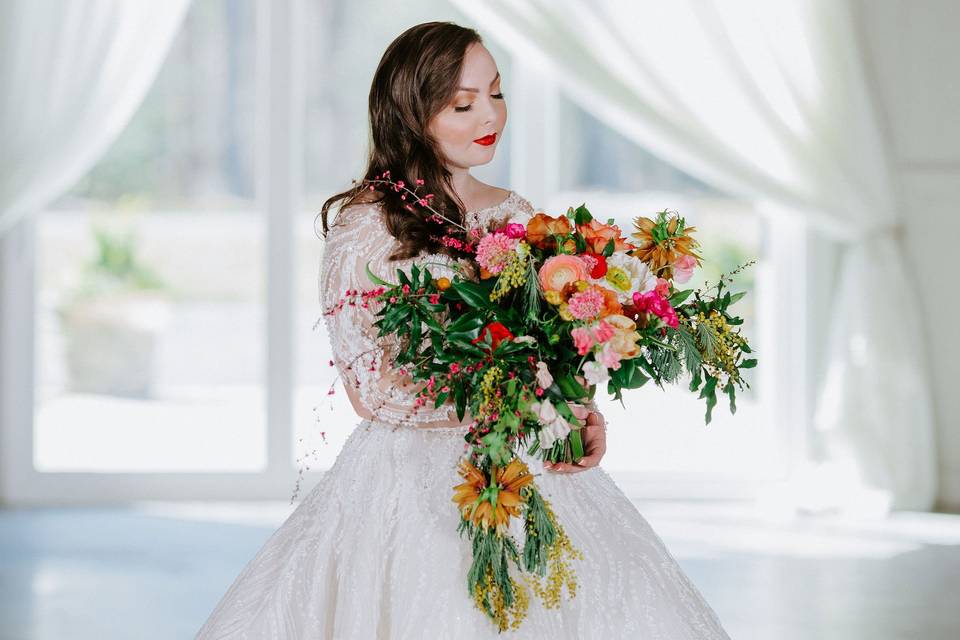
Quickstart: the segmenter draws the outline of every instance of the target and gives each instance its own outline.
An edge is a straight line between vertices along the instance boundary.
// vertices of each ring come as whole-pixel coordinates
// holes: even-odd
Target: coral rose
[[[572,230],[569,220],[563,216],[554,218],[543,213],[537,213],[526,225],[526,239],[528,243],[541,249],[552,249],[556,247],[556,240],[554,236],[559,235],[563,236],[569,234]]]
[[[577,229],[584,237],[586,241],[588,250],[593,253],[602,254],[606,246],[610,240],[614,240],[614,251],[622,251],[631,250],[635,248],[632,244],[628,243],[622,235],[618,226],[614,225],[607,225],[600,222],[594,218],[589,223],[577,225]]]

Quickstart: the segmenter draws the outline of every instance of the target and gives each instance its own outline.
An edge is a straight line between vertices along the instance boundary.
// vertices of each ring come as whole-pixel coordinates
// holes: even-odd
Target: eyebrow
[[[473,88],[464,87],[460,86],[462,87],[458,87],[459,90],[472,92],[477,93],[479,92],[479,89]],[[496,75],[490,84],[492,86],[500,76],[499,70]]]

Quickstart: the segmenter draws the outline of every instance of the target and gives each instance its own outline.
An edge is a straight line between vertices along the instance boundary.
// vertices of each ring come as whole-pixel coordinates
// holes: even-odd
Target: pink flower
[[[615,329],[608,324],[608,323],[601,320],[593,330],[593,334],[598,344],[599,343],[605,343],[613,337],[615,333]]]
[[[609,343],[604,345],[604,346],[596,356],[601,365],[607,368],[616,370],[620,368],[621,354]]]
[[[578,256],[582,260],[586,266],[587,271],[592,273],[599,263],[599,260],[595,256],[588,254],[583,254]]]
[[[511,223],[506,226],[504,230],[507,236],[512,239],[521,239],[525,237],[526,231],[524,225],[517,223]]]
[[[670,282],[663,278],[657,278],[656,284],[653,290],[659,295],[664,298],[668,298],[669,296]]]
[[[477,249],[477,262],[491,274],[497,275],[504,269],[510,256],[514,251],[517,241],[503,233],[496,232],[484,236],[479,242]]]
[[[568,301],[568,309],[570,314],[577,320],[591,320],[599,316],[604,307],[604,297],[602,293],[595,288],[589,288],[571,295]]]
[[[594,345],[595,343],[594,337],[588,327],[577,327],[571,331],[571,336],[574,340],[574,344],[577,349],[579,355],[586,355]]]
[[[679,259],[673,263],[672,267],[673,271],[673,280],[678,283],[685,283],[690,280],[697,265],[695,257],[687,255],[681,255]]]
[[[656,289],[642,294],[638,292],[633,295],[634,302],[639,311],[656,315],[672,328],[678,327],[678,318],[675,311],[667,299],[659,294]]]
[[[429,295],[429,302],[432,304],[439,304],[440,298],[439,294],[434,293]]]

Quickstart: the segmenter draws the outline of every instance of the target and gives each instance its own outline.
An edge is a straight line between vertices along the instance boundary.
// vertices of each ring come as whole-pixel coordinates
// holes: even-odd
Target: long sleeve
[[[451,421],[451,406],[434,409],[432,405],[416,408],[415,403],[416,395],[422,385],[391,367],[397,346],[396,341],[389,336],[378,338],[374,324],[380,303],[372,300],[366,301],[356,293],[375,288],[366,272],[367,266],[378,277],[395,283],[397,268],[408,272],[415,262],[426,265],[435,277],[453,277],[452,258],[441,255],[420,256],[415,259],[392,261],[388,259],[397,242],[388,232],[382,220],[380,207],[374,203],[349,206],[342,210],[327,234],[320,270],[320,295],[335,364],[345,385],[355,392],[363,406],[376,420],[391,424],[415,425],[421,423]]]
[[[422,385],[391,367],[397,348],[396,342],[389,336],[378,338],[374,324],[380,303],[371,300],[366,302],[356,292],[375,288],[366,272],[367,266],[377,277],[390,282],[397,282],[397,268],[407,272],[415,264],[428,268],[434,277],[454,278],[458,267],[470,274],[469,267],[446,255],[429,254],[392,262],[389,257],[396,247],[396,241],[388,232],[383,221],[381,207],[374,202],[349,206],[341,210],[327,235],[320,267],[320,297],[335,364],[344,382],[374,418],[387,424],[421,425],[456,422],[456,416],[452,401],[435,409],[432,404],[416,408],[416,396]],[[515,194],[504,203],[509,209],[496,208],[498,222],[512,221],[525,222],[534,213],[530,203]],[[485,215],[469,222],[485,226],[494,218]]]

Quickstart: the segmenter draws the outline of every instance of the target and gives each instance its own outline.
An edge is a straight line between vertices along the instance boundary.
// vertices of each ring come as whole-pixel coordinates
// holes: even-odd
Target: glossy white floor
[[[639,502],[639,507],[718,613],[734,640],[954,640],[960,636],[960,515],[900,513],[884,521],[842,521],[820,517],[779,523],[758,517],[749,506],[716,503]],[[0,510],[0,640],[190,639],[237,573],[293,508],[283,503],[205,504],[150,504],[126,508],[30,509]]]

